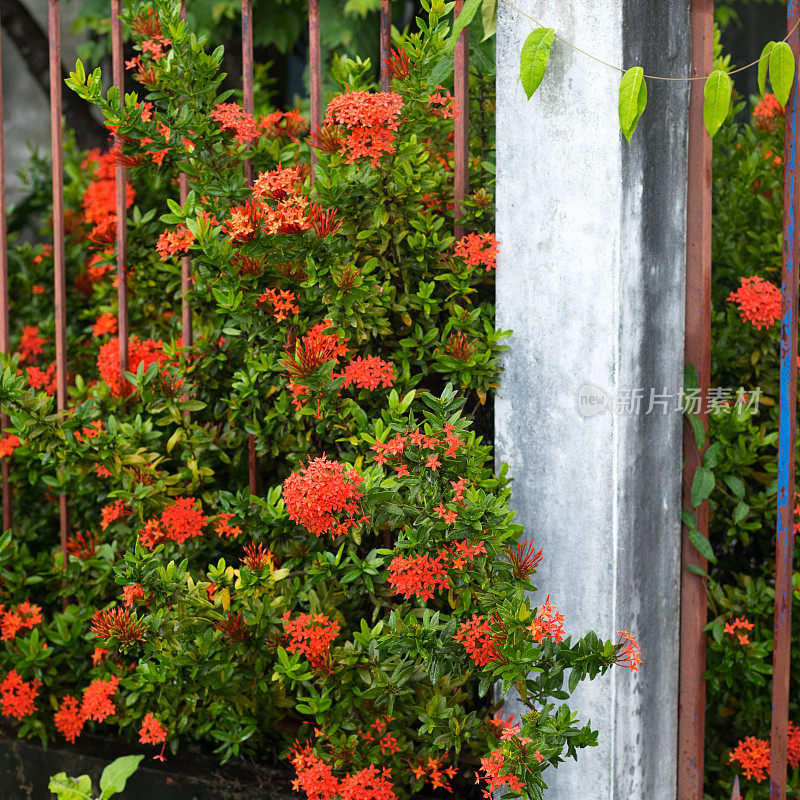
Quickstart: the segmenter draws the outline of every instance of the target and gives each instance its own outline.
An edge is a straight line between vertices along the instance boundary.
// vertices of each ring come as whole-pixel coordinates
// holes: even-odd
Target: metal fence
[[[771,800],[785,800],[790,646],[795,432],[797,393],[797,318],[799,241],[797,235],[797,81],[786,108],[786,138],[782,291],[778,511],[770,794]],[[710,367],[711,222],[711,141],[704,130],[702,80],[691,83],[687,204],[686,314],[685,361],[697,370],[702,398],[708,396]],[[690,563],[706,569],[707,563],[690,542],[685,528],[682,541],[680,690],[679,699],[678,800],[703,800],[705,697],[704,691],[706,602],[704,579],[686,568]],[[58,410],[67,408],[66,294],[62,151],[61,53],[59,0],[49,0],[49,41],[55,297],[56,393]],[[468,189],[468,30],[463,30],[454,53],[454,94],[459,113],[454,121],[454,216],[457,221]],[[118,325],[121,370],[128,371],[128,344],[125,167],[116,165]],[[709,75],[713,62],[713,0],[691,0],[692,77]],[[10,353],[2,97],[0,92],[0,352]],[[321,127],[323,108],[319,0],[308,0],[308,18],[312,132]],[[243,110],[252,116],[254,109],[252,0],[242,0]],[[387,61],[391,52],[391,0],[380,0],[380,88],[386,92],[392,83]],[[123,43],[120,0],[111,0],[113,84],[124,94]],[[182,335],[185,346],[193,342],[192,310],[187,298],[191,277],[191,260],[186,256],[181,259]],[[684,435],[684,501],[688,507],[693,477],[702,456],[687,425]],[[8,458],[1,461],[3,530],[12,526],[12,511]],[[59,494],[61,547],[65,548],[70,525],[68,497]],[[257,493],[258,469],[254,436],[249,436],[249,490]],[[799,0],[788,0],[787,30],[794,30],[800,17]],[[699,531],[708,534],[708,501],[697,513]],[[181,204],[187,197],[186,175],[179,175]],[[796,30],[789,41],[797,59],[800,49]],[[251,162],[244,162],[248,184],[253,178]],[[708,425],[708,403],[702,403],[704,426]],[[8,427],[8,416],[1,414],[0,428]],[[456,0],[455,15],[460,14],[464,0]],[[737,778],[731,800],[740,798]],[[455,237],[463,236],[463,229],[456,224]]]

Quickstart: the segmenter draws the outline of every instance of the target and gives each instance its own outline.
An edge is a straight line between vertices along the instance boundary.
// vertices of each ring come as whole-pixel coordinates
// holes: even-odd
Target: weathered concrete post
[[[618,129],[617,102],[620,73],[556,41],[545,80],[530,102],[518,81],[520,46],[535,25],[500,1],[498,15],[497,137],[499,262],[497,276],[498,328],[513,330],[496,408],[497,459],[510,463],[517,519],[546,554],[536,581],[556,605],[566,616],[566,630],[579,635],[592,628],[608,639],[624,628],[639,636],[644,660],[640,674],[617,669],[578,690],[570,704],[600,730],[600,745],[548,774],[551,800],[671,800],[675,799],[679,606],[681,427],[685,241],[687,83],[648,81],[649,105],[629,147]],[[642,65],[649,74],[684,77],[690,73],[688,1],[594,0],[576,5],[556,0],[514,0],[515,4],[577,46],[616,66]]]

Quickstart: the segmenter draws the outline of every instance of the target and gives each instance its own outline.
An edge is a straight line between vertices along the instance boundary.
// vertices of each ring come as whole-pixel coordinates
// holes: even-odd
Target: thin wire
[[[622,73],[626,70],[602,59],[574,45],[556,33],[553,36],[568,47],[603,65]],[[685,81],[706,80],[709,75],[684,77],[667,77],[644,74],[644,78],[651,80],[672,81]],[[508,0],[500,0],[507,6],[540,27],[547,27]],[[769,57],[769,53],[743,66],[729,71],[729,75],[744,71],[756,65],[764,59]],[[781,42],[787,42],[800,25],[799,20]]]

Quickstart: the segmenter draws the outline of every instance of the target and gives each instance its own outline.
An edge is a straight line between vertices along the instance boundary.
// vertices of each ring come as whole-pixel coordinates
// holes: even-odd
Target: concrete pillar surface
[[[617,638],[617,630],[628,630],[639,636],[644,662],[638,674],[617,668],[577,690],[569,704],[599,730],[599,744],[546,774],[550,800],[675,800],[676,774],[680,535],[681,419],[678,407],[682,384],[688,83],[648,81],[649,104],[629,147],[619,130],[617,104],[621,73],[555,41],[545,79],[529,102],[518,80],[520,49],[533,24],[502,2],[498,6],[497,75],[497,233],[500,244],[497,277],[497,327],[513,330],[496,405],[496,459],[508,462],[513,479],[512,504],[527,533],[544,552],[535,604],[546,595],[566,616],[566,630],[577,637],[592,629],[605,638]],[[557,0],[514,0],[515,4],[575,45],[616,66],[644,65],[646,73],[671,76],[690,74],[688,3],[647,0],[589,0],[576,5]]]

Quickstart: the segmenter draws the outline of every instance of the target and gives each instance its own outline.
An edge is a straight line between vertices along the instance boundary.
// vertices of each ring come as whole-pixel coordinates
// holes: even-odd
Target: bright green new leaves
[[[764,47],[758,62],[758,81],[759,93],[763,96],[766,91],[766,81],[770,58],[771,53],[776,43],[770,40]]]
[[[794,80],[795,68],[795,60],[790,46],[785,42],[777,42],[771,50],[769,58],[769,79],[778,102],[784,107],[787,103]]]
[[[465,0],[461,12],[454,21],[452,33],[445,45],[444,52],[450,56],[454,53],[456,44],[463,29],[469,25],[482,4],[482,0]]]
[[[647,101],[647,90],[642,67],[635,67],[627,70],[622,77],[619,90],[619,102],[618,106],[620,127],[628,142],[630,143],[631,138],[645,109]]]
[[[728,115],[730,104],[732,84],[729,76],[721,70],[714,70],[707,79],[704,90],[704,105],[703,112],[705,126],[710,137],[714,136]]]
[[[544,76],[555,34],[553,29],[541,27],[535,30],[529,35],[523,45],[521,53],[520,80],[529,100],[540,84]]]
[[[106,800],[115,794],[124,791],[128,779],[137,769],[144,756],[140,755],[131,755],[118,758],[106,766],[101,776],[100,781],[101,800]]]
[[[483,41],[485,41],[496,33],[497,17],[497,0],[481,0],[481,15],[484,33]]]

